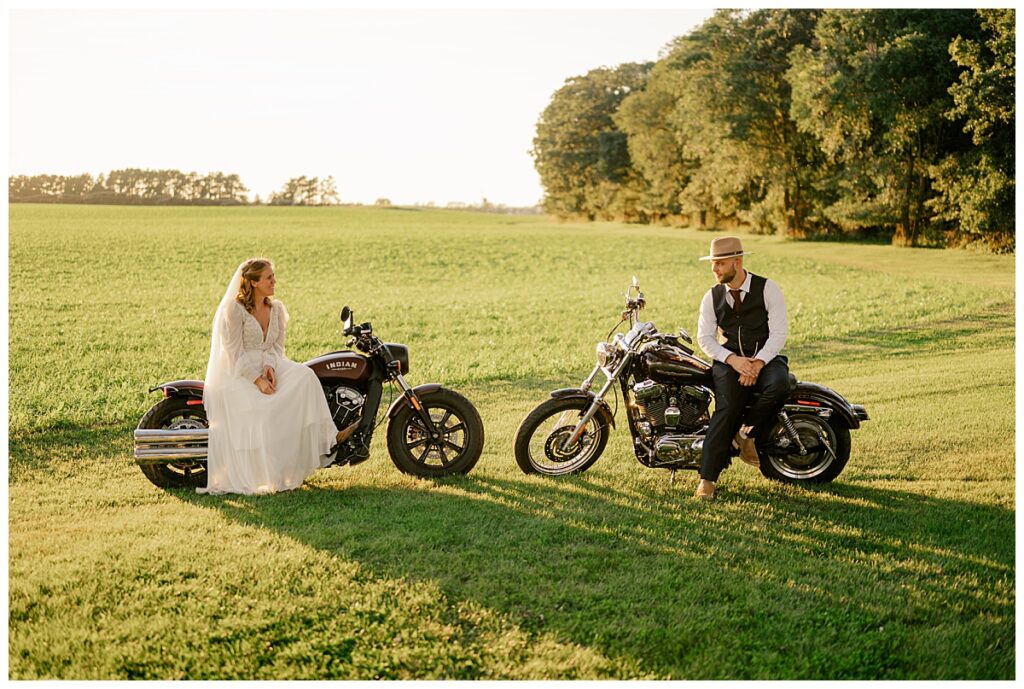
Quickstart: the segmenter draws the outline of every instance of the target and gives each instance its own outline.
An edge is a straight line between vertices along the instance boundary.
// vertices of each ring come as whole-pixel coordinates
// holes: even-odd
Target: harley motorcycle
[[[344,336],[350,336],[347,346],[358,350],[332,351],[304,363],[314,371],[322,386],[330,412],[343,438],[332,450],[332,465],[356,465],[368,459],[385,382],[391,385],[392,401],[387,412],[387,447],[392,460],[399,471],[421,477],[436,477],[468,473],[478,461],[484,444],[484,429],[477,409],[464,396],[434,383],[410,387],[403,376],[409,371],[409,352],[406,345],[382,342],[373,332],[371,323],[353,324],[353,312],[346,305],[341,312]],[[134,433],[134,456],[144,474],[158,487],[206,487],[208,426],[203,400],[203,381],[178,380],[150,388],[150,392],[160,389],[165,397],[144,415]],[[401,394],[394,397],[395,383]]]
[[[597,364],[579,388],[553,390],[551,397],[528,414],[518,429],[513,452],[522,472],[555,475],[582,473],[601,457],[615,423],[615,415],[605,398],[617,385],[621,390],[635,457],[643,466],[670,470],[687,469],[699,470],[702,445],[709,425],[714,395],[711,365],[694,355],[691,337],[681,328],[678,335],[660,333],[652,322],[641,322],[637,316],[646,303],[635,276],[626,293],[626,308],[607,340],[597,345]],[[863,405],[853,405],[828,387],[799,381],[790,373],[790,396],[777,416],[775,425],[755,439],[762,474],[769,479],[794,483],[822,483],[834,480],[847,464],[851,449],[850,431],[869,418]],[[606,380],[596,393],[591,390],[600,372]],[[630,330],[610,336],[628,321]],[[744,412],[755,402],[756,391]],[[732,456],[738,455],[738,449],[733,447]]]

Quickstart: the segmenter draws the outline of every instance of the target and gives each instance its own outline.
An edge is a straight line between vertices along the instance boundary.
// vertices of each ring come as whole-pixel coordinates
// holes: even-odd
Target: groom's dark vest
[[[732,352],[744,357],[753,357],[765,344],[769,334],[768,314],[764,299],[764,290],[766,279],[751,273],[750,291],[742,297],[739,315],[727,301],[728,287],[724,284],[717,284],[712,289],[713,305],[718,327],[725,337],[724,347]]]

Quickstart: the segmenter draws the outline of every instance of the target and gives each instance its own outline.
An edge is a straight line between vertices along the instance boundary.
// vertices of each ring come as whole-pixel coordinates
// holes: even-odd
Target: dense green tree
[[[930,214],[926,203],[932,195],[929,172],[946,150],[963,146],[963,136],[945,116],[953,104],[947,88],[957,79],[959,68],[948,58],[949,43],[959,36],[972,36],[979,24],[973,10],[825,10],[816,26],[813,46],[796,46],[788,76],[793,88],[792,112],[800,130],[814,135],[822,151],[828,156],[836,200],[823,210],[826,217],[847,229],[880,226],[893,229],[893,243],[913,245],[927,228]]]
[[[784,231],[794,237],[811,233],[860,231],[891,236],[897,244],[944,243],[980,237],[997,248],[1013,248],[1014,226],[1015,11],[1011,10],[765,10],[719,10],[695,31],[674,40],[654,67],[632,65],[600,69],[569,80],[555,95],[538,123],[533,153],[545,190],[544,209],[564,217],[650,219],[684,216],[697,225],[728,215],[761,231]]]
[[[944,114],[963,126],[963,130],[971,135],[972,146],[968,150],[951,153],[932,169],[933,183],[938,194],[932,204],[940,218],[956,224],[962,238],[980,239],[999,249],[1010,250],[1015,244],[1015,11],[1011,9],[978,9],[984,39],[974,41],[959,36],[950,44],[949,51],[954,61],[965,70],[949,89],[954,106]]]
[[[671,124],[684,77],[681,66],[688,42],[684,38],[677,40],[667,56],[657,62],[648,75],[644,89],[633,91],[625,97],[613,116],[614,123],[627,137],[628,151],[631,163],[646,183],[640,206],[641,211],[654,220],[701,210],[683,207],[680,196],[697,164],[688,152],[676,129]]]
[[[684,213],[702,225],[706,213],[738,216],[764,231],[804,232],[807,228],[818,155],[814,138],[798,131],[790,116],[790,87],[785,78],[792,48],[810,41],[818,12],[810,10],[763,10],[752,12],[721,10],[694,32],[676,39],[651,71],[644,89],[626,97],[614,119],[629,136],[629,149],[634,165],[647,181],[650,206],[667,214]]]
[[[761,231],[806,232],[816,144],[812,137],[798,130],[790,115],[791,89],[786,77],[793,48],[810,43],[820,10],[767,10],[748,12],[721,10],[677,45],[684,74],[673,120],[679,138],[700,162],[682,196],[693,206],[710,201],[724,213],[735,213]]]
[[[643,178],[632,168],[626,133],[618,128],[613,117],[623,99],[631,93],[642,88],[651,65],[630,63],[614,68],[600,68],[570,79],[557,91],[539,119],[531,153],[545,190],[545,210],[562,217],[642,219]]]

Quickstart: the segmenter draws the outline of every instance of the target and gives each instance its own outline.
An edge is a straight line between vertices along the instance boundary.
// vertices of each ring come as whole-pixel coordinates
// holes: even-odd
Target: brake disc
[[[588,438],[588,434],[585,430],[577,440],[566,450],[561,449],[564,442],[570,437],[576,425],[560,427],[549,434],[544,446],[545,455],[551,462],[562,463],[575,459],[585,448],[584,440]]]

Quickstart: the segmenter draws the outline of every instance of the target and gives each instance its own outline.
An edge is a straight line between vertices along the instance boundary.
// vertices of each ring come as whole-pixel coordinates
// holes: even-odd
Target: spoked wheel
[[[435,392],[420,395],[419,399],[434,425],[433,434],[413,407],[406,404],[389,423],[387,438],[389,452],[396,467],[404,473],[426,477],[437,477],[470,472],[481,456],[484,439],[483,423],[475,407],[464,397],[453,391],[442,388]]]
[[[806,454],[800,454],[799,444],[795,443],[780,422],[775,426],[763,443],[758,442],[761,461],[761,472],[766,478],[791,483],[828,483],[840,474],[849,459],[851,448],[850,430],[832,420],[826,420],[811,414],[792,414],[790,418]]]
[[[139,429],[195,429],[208,428],[205,408],[201,405],[187,405],[184,398],[167,398],[152,407],[144,416],[138,425]],[[178,487],[201,488],[207,486],[207,467],[206,460],[182,460],[184,461],[140,465],[141,470],[154,485],[163,488],[174,488]]]
[[[553,476],[583,472],[595,463],[605,449],[610,433],[607,421],[601,413],[596,414],[573,443],[566,444],[589,405],[589,400],[577,398],[549,399],[541,404],[524,419],[517,433],[515,445],[516,462],[524,473],[540,473]]]

